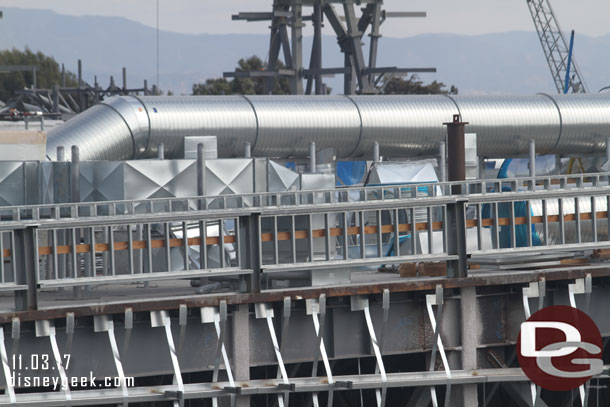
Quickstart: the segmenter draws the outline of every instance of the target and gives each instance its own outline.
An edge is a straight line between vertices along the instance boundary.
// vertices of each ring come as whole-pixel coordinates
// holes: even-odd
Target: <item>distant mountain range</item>
[[[421,35],[405,38],[381,38],[378,66],[421,67],[437,67],[438,73],[420,75],[425,82],[436,80],[457,86],[461,94],[495,94],[499,93],[524,94],[539,92],[556,92],[536,34],[532,32],[509,32],[503,33],[469,36],[447,34]],[[117,84],[121,83],[121,67],[127,67],[129,86],[139,86],[145,78],[152,85],[156,77],[156,30],[125,18],[91,16],[78,17],[62,15],[46,10],[3,8],[4,17],[0,22],[0,49],[28,47],[34,51],[41,51],[66,64],[66,68],[75,72],[77,59],[82,59],[85,78],[91,82],[95,74],[103,87],[108,84],[110,75],[114,75]],[[268,36],[258,34],[248,35],[192,35],[161,31],[160,36],[160,81],[162,90],[171,90],[178,94],[190,94],[192,84],[209,78],[222,76],[222,72],[232,70],[240,58],[255,55],[265,58],[267,54]],[[594,92],[610,84],[610,35],[595,37],[576,35],[575,54],[590,92]],[[327,67],[341,66],[343,61],[335,39],[329,36],[323,40],[323,56]],[[342,77],[327,80],[334,93],[342,92]],[[307,63],[311,38],[305,37],[304,57]]]

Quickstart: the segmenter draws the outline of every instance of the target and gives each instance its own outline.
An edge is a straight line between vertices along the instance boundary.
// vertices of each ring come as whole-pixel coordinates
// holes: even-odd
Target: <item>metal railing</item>
[[[3,220],[0,224],[0,290],[15,291],[17,309],[35,308],[37,291],[46,287],[84,286],[169,279],[222,278],[230,276],[245,276],[251,291],[260,291],[260,277],[265,273],[349,267],[353,270],[366,267],[407,262],[447,261],[449,277],[466,276],[467,255],[489,255],[515,250],[536,252],[610,248],[608,236],[610,193],[602,174],[585,175],[414,185],[215,197],[178,198],[143,201],[124,201],[12,207],[0,208]],[[460,187],[460,194],[442,195],[439,190],[455,187]]]
[[[339,202],[400,200],[425,196],[470,195],[494,193],[509,193],[527,190],[550,190],[583,189],[610,185],[610,173],[590,174],[558,175],[533,178],[529,177],[505,179],[467,180],[463,181],[434,183],[402,184],[398,185],[357,187],[307,191],[266,192],[235,195],[181,197],[91,202],[77,202],[56,204],[0,206],[0,222],[28,220],[113,216],[186,212],[198,209],[231,209],[286,206],[297,206],[315,203],[333,204]]]

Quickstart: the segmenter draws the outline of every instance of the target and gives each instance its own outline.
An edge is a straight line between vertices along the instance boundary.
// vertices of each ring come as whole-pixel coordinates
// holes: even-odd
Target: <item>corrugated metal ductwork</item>
[[[339,158],[357,157],[371,154],[375,140],[380,143],[381,154],[394,157],[436,154],[439,142],[445,139],[446,130],[442,123],[452,120],[452,115],[459,112],[464,120],[470,122],[466,131],[476,133],[479,154],[486,157],[508,157],[527,153],[530,139],[535,139],[538,153],[587,153],[604,151],[606,138],[610,136],[610,94],[580,95],[539,95],[530,96],[481,96],[473,97],[430,95],[379,96],[256,96],[113,97],[91,108],[68,122],[48,131],[47,156],[54,160],[57,146],[63,145],[69,157],[69,146],[76,144],[80,146],[81,159],[116,160],[155,157],[158,142],[164,144],[166,158],[182,157],[184,136],[217,135],[219,157],[243,156],[245,142],[251,143],[253,156],[278,157],[307,157],[309,143],[314,140],[318,149],[335,147]]]

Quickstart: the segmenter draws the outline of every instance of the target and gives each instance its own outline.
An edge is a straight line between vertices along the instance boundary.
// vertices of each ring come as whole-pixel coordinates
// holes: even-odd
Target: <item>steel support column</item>
[[[232,346],[233,364],[232,369],[235,381],[246,381],[250,380],[250,340],[249,317],[249,304],[240,304],[232,313],[232,318],[231,318],[233,339],[231,344]],[[236,396],[236,407],[250,407],[250,396]]]
[[[303,25],[302,12],[302,3],[295,1],[292,6],[292,36],[291,40],[292,44],[292,68],[295,72],[295,76],[291,78],[291,88],[292,94],[303,95],[303,71],[302,48],[302,29]]]
[[[463,370],[475,370],[478,368],[477,357],[478,333],[477,327],[478,325],[478,313],[475,287],[467,287],[461,289],[461,319],[462,367]],[[467,384],[462,387],[462,405],[466,407],[474,407],[478,406],[477,384]]]

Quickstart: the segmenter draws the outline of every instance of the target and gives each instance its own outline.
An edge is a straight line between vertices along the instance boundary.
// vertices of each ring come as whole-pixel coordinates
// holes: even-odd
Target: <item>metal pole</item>
[[[610,161],[610,138],[609,136],[606,140],[606,161]]]
[[[561,175],[561,158],[562,158],[560,154],[556,154],[558,155],[555,155],[555,172],[557,175]],[[607,152],[607,157],[608,155],[608,150]]]
[[[70,198],[71,202],[80,202],[80,158],[78,145],[73,145],[71,148],[70,180]],[[73,287],[73,294],[75,298],[82,296],[82,287]],[[81,235],[80,229],[75,235],[77,240],[76,242],[71,242],[74,246],[80,243]],[[77,264],[72,265],[77,271],[77,275],[80,274],[80,263],[76,257]],[[78,206],[76,209],[76,217],[78,214]]]
[[[536,155],[535,144],[535,140],[531,139],[529,143],[529,173],[530,177],[535,177],[536,175]]]
[[[205,151],[203,142],[197,145],[197,194],[200,196],[204,196],[205,192]]]
[[[292,44],[291,48],[292,52],[292,69],[294,69],[295,73],[294,77],[292,77],[292,93],[298,95],[303,94],[303,69],[302,46],[302,39],[303,41],[302,30],[303,25],[302,20],[302,4],[299,2],[292,2],[292,23],[291,40]]]
[[[80,182],[80,166],[79,149],[78,145],[73,145],[71,148],[71,155],[70,178],[71,193],[70,197],[72,202],[80,202],[79,180]]]
[[[246,141],[244,148],[244,154],[245,158],[251,158],[251,143],[247,142]]]
[[[311,142],[310,145],[310,171],[312,174],[316,173],[316,149],[315,142]]]
[[[61,85],[64,89],[66,85],[65,76],[65,67],[63,63],[62,62],[61,73]]]
[[[127,87],[127,78],[126,67],[123,67],[122,70],[122,75],[123,87],[123,91],[126,91]]]
[[[479,161],[478,178],[481,179],[485,179],[485,172],[486,166],[485,157],[479,157]]]
[[[84,105],[84,100],[82,92],[83,81],[82,80],[82,62],[79,58],[78,63],[78,90],[79,106],[80,112],[81,112],[85,110]]]
[[[439,145],[439,166],[440,182],[445,182],[447,181],[446,172],[446,145],[444,141],[442,141]]]
[[[375,141],[373,147],[373,160],[376,164],[377,163],[381,161],[380,156],[380,151],[379,142]]]
[[[448,177],[449,181],[461,181],[465,180],[465,126],[468,122],[462,122],[459,114],[455,114],[452,122],[444,123],[447,127],[447,132],[448,136],[447,140],[448,146]],[[452,187],[452,194],[461,194],[462,192],[460,186],[457,185]]]
[[[45,130],[44,115],[41,115],[40,118],[40,127],[41,131],[44,131]]]
[[[24,120],[25,130],[28,130],[29,128],[29,123],[28,116],[26,115],[24,115]]]
[[[65,278],[66,268],[66,255],[62,254],[58,256],[57,268],[58,266],[57,274],[58,278],[62,279]],[[65,151],[64,146],[60,145],[61,146],[57,146],[56,155],[56,162],[65,162]],[[54,244],[59,245],[65,245],[65,230],[58,230],[56,233],[58,240],[57,242],[54,242]],[[62,287],[59,291],[63,291]]]
[[[64,146],[60,145],[61,146],[57,146],[56,153],[56,161],[64,161],[65,159],[65,151]]]
[[[159,143],[158,145],[157,143],[157,155],[159,160],[164,160],[164,145],[163,143]]]
[[[56,83],[52,88],[53,108],[53,112],[55,113],[59,113],[59,87]]]
[[[322,63],[322,9],[321,4],[314,4],[314,13],[313,17],[314,33],[314,42],[313,46],[315,51],[315,61],[314,68],[316,72],[314,76],[315,80],[315,94],[319,95],[323,94],[322,77],[321,73]]]
[[[457,260],[451,260],[447,262],[447,275],[451,278],[460,278],[467,277],[466,225],[465,212],[465,201],[459,200],[455,202],[447,205],[447,217],[446,221],[448,226],[446,229],[447,252],[451,255],[457,255]],[[448,173],[449,181],[465,181],[465,126],[468,122],[462,122],[459,114],[455,114],[452,122],[444,123],[447,127],[448,139],[447,137],[448,149]],[[459,195],[468,191],[462,191],[462,185],[452,185],[450,194]]]

